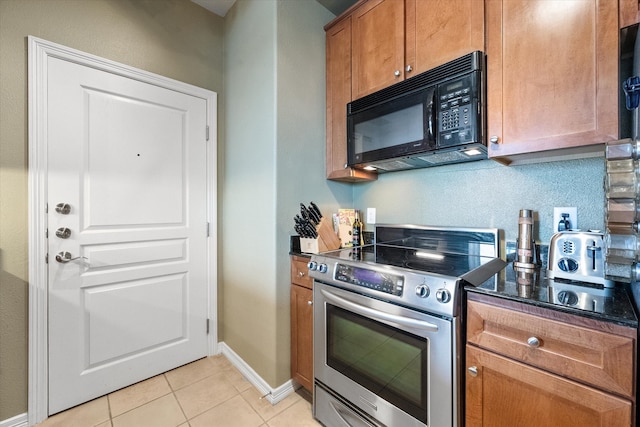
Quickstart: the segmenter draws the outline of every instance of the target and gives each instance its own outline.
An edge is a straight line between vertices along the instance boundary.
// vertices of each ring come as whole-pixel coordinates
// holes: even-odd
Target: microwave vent
[[[483,69],[483,54],[478,50],[457,59],[400,82],[376,92],[353,101],[348,104],[348,114],[359,111],[408,93],[462,74]]]
[[[439,164],[452,163],[460,161],[464,161],[470,158],[461,152],[457,151],[446,151],[444,152],[439,152],[423,156],[418,156],[419,159],[431,164],[435,165]]]
[[[376,169],[380,171],[389,171],[409,169],[415,166],[413,164],[402,160],[397,160],[390,162],[385,162],[375,165]]]

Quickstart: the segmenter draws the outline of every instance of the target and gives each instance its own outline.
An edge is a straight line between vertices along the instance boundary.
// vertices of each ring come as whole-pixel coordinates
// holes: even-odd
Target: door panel
[[[183,195],[187,178],[184,167],[187,146],[185,137],[186,111],[169,105],[158,105],[162,100],[142,100],[115,94],[107,94],[91,90],[86,93],[87,101],[89,126],[87,153],[88,180],[85,195],[85,205],[83,226],[89,229],[102,226],[125,225],[185,224],[185,216]],[[124,186],[129,191],[120,191]],[[126,209],[133,205],[137,209]],[[159,143],[168,140],[172,143]]]
[[[49,414],[54,413],[205,356],[207,352],[208,277],[207,272],[206,100],[135,80],[50,57],[48,61],[48,131],[49,325]],[[66,239],[57,237],[54,230],[62,227],[70,229],[72,234]],[[55,205],[66,202],[71,208],[68,214],[56,212]],[[58,262],[55,255],[68,251],[70,262]]]
[[[99,365],[132,356],[165,344],[188,339],[187,330],[187,318],[188,310],[186,306],[187,277],[183,274],[134,281],[99,287],[92,287],[83,292],[82,298],[84,309],[88,316],[86,338],[89,344],[87,357],[88,367],[95,368]],[[118,313],[115,318],[112,313]]]

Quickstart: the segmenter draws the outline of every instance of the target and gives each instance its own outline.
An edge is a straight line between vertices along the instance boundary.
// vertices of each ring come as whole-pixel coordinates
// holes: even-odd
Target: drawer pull
[[[477,367],[476,366],[472,366],[468,368],[468,370],[471,376],[476,377],[477,377],[478,373]]]
[[[528,337],[527,343],[530,347],[534,348],[538,348],[540,345],[541,344],[539,339],[537,337],[533,336],[529,338]]]

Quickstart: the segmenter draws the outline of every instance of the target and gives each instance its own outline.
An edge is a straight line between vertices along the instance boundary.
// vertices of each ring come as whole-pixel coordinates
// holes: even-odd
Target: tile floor
[[[260,394],[223,355],[218,355],[199,360],[55,415],[37,426],[39,427],[225,427],[316,427],[321,425],[313,419],[308,397],[294,392],[274,406],[268,400],[262,399]]]

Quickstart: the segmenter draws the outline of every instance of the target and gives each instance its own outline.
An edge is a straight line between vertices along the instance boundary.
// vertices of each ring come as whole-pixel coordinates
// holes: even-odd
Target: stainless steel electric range
[[[456,427],[461,425],[460,383],[461,373],[462,338],[460,332],[460,302],[464,284],[478,285],[494,279],[507,264],[499,258],[499,235],[497,229],[452,228],[404,225],[377,225],[375,231],[375,244],[313,255],[309,263],[310,274],[314,280],[314,416],[327,427],[360,426],[411,426]]]

